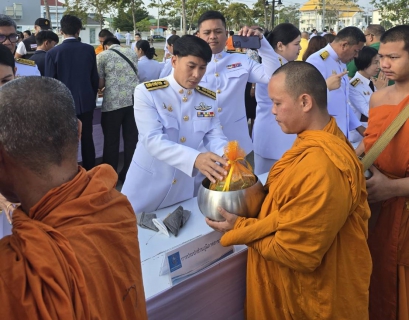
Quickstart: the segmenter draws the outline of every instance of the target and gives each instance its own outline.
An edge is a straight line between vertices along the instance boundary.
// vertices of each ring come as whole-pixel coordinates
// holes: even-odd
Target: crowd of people
[[[165,45],[168,51],[162,64],[154,60],[155,50],[136,33],[134,49],[128,32],[126,47],[107,29],[99,33],[101,47],[96,49],[78,40],[82,26],[81,19],[67,14],[61,20],[62,44],[49,28],[49,20],[40,18],[35,21],[35,32],[20,42],[15,23],[9,16],[0,15],[0,204],[3,211],[0,227],[0,297],[4,304],[0,311],[1,319],[92,319],[147,319],[141,271],[135,212],[151,212],[194,197],[205,176],[212,182],[227,177],[224,147],[228,141],[237,140],[247,155],[254,151],[255,174],[269,173],[265,188],[266,197],[257,218],[244,218],[218,208],[225,221],[217,222],[206,219],[207,225],[224,234],[219,242],[224,246],[242,244],[248,245],[246,319],[409,319],[409,240],[408,236],[409,204],[408,155],[405,148],[409,125],[406,121],[372,164],[368,178],[358,157],[368,153],[395,119],[402,118],[409,102],[409,25],[400,25],[385,31],[381,25],[370,25],[363,31],[353,26],[323,35],[303,33],[291,23],[282,23],[269,32],[245,26],[236,33],[240,36],[260,38],[260,48],[239,52],[231,49],[224,15],[217,11],[208,11],[199,16],[197,35],[169,35]],[[95,150],[92,132],[97,92],[103,93],[101,124],[104,136],[103,164],[95,167]],[[246,87],[257,103],[254,127],[250,136],[246,109]],[[121,129],[124,141],[124,165],[118,175],[119,142]],[[82,166],[78,166],[76,154],[81,141]],[[124,182],[121,192],[116,190],[117,181]]]

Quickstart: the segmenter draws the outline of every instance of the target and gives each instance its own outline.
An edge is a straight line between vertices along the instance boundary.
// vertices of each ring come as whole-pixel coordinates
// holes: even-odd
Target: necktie
[[[369,84],[369,86],[374,93],[375,90],[374,85],[372,81],[370,81]]]

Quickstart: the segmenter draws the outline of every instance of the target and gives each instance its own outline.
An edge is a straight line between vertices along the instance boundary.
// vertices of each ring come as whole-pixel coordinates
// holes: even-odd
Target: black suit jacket
[[[41,50],[37,50],[31,57],[30,60],[36,61],[35,62],[40,72],[41,76],[44,76],[45,70],[45,61],[46,51]]]
[[[75,39],[67,39],[46,53],[45,60],[45,76],[54,78],[64,83],[70,90],[73,96],[77,115],[94,110],[96,106],[96,99],[98,90],[99,80],[96,63],[96,57],[94,49],[91,45],[82,43]]]

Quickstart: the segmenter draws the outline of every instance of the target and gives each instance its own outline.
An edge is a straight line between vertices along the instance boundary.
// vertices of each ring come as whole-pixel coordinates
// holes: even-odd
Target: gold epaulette
[[[216,100],[216,94],[215,92],[203,87],[199,86],[198,85],[195,89],[200,93],[213,99],[214,100]]]
[[[21,64],[32,66],[35,66],[36,65],[35,61],[21,58],[16,58],[15,61]]]
[[[151,81],[145,82],[143,83],[148,91],[150,91],[165,88],[169,86],[169,82],[166,80],[153,80],[155,81]]]
[[[329,55],[328,51],[323,51],[320,55],[321,59],[325,61],[329,56]]]
[[[355,87],[360,83],[360,79],[356,78],[358,79],[356,79],[353,81],[349,83],[354,87]]]

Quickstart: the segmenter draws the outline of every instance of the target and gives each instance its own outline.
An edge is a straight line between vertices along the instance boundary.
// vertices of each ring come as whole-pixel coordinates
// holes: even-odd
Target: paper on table
[[[173,285],[185,279],[223,258],[233,253],[233,246],[225,247],[221,246],[220,243],[221,233],[214,231],[205,235],[195,239],[177,248],[166,252],[160,273],[160,275],[170,274]]]

